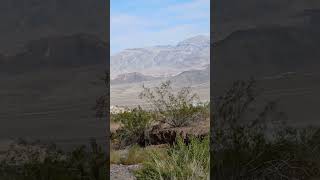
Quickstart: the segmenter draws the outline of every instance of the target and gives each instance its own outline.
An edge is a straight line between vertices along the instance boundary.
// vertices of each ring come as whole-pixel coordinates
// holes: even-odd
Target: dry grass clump
[[[143,163],[143,167],[135,172],[137,179],[145,180],[149,179],[160,180],[192,180],[196,179],[199,180],[203,180],[210,179],[209,172],[210,163],[209,142],[209,138],[202,140],[196,138],[192,138],[189,144],[185,144],[181,137],[177,139],[177,144],[170,148],[165,151],[152,151],[149,154],[149,158]]]

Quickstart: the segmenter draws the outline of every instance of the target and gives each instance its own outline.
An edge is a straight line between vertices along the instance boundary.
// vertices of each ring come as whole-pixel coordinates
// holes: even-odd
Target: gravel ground
[[[111,165],[110,170],[110,174],[111,180],[136,180],[136,179],[132,173],[132,170],[139,168],[139,165],[123,165],[119,164],[121,165]]]

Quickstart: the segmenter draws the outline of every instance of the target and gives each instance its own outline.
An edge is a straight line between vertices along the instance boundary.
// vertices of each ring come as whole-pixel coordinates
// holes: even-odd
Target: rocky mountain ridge
[[[129,73],[138,72],[144,75],[159,77],[164,77],[169,76],[176,75],[184,71],[195,69],[204,69],[204,66],[208,65],[210,61],[210,38],[207,36],[200,35],[185,40],[180,42],[175,46],[156,46],[152,47],[142,48],[127,49],[123,51],[112,56],[111,57],[110,68],[111,66],[111,78],[113,79],[119,75]]]

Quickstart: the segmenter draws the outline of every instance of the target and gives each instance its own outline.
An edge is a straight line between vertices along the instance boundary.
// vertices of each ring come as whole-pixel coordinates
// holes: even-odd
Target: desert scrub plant
[[[205,180],[210,179],[209,174],[210,159],[209,156],[209,139],[208,137],[202,140],[195,138],[191,138],[190,143],[186,144],[181,137],[177,137],[177,143],[167,150],[165,152],[161,151],[151,151],[149,154],[149,158],[143,163],[143,167],[135,172],[135,176],[136,176],[138,180],[147,180],[151,179],[158,180],[195,180],[193,179],[201,180]]]
[[[319,177],[314,173],[319,170],[319,155],[320,151],[318,147],[320,130],[311,130],[291,128],[285,125],[286,115],[282,112],[277,110],[277,102],[270,102],[266,104],[262,110],[251,109],[256,106],[255,102],[257,95],[255,87],[255,81],[251,80],[247,82],[239,81],[234,83],[232,87],[221,97],[214,103],[214,115],[211,123],[213,124],[211,132],[211,154],[212,160],[211,169],[212,179],[250,179],[265,180],[272,179],[276,180],[289,179],[307,179],[313,177]]]
[[[121,144],[121,146],[126,146],[134,144],[138,142],[144,142],[145,136],[147,132],[147,131],[151,124],[153,119],[151,113],[142,109],[139,105],[138,107],[131,110],[132,111],[127,111],[119,113],[115,115],[114,116],[114,121],[117,122],[121,123],[121,127],[116,133],[115,138],[119,139]]]
[[[106,180],[106,165],[105,154],[102,149],[102,148],[98,146],[93,139],[90,144],[90,152],[83,146],[77,148],[72,151],[67,153],[53,148],[47,150],[50,152],[42,158],[43,154],[35,153],[25,153],[22,146],[27,146],[28,149],[30,144],[20,145],[19,148],[14,149],[16,156],[26,156],[26,160],[22,161],[18,159],[15,160],[15,162],[9,157],[2,160],[0,166],[0,179],[3,180],[44,180],[42,179],[51,180]]]
[[[152,108],[158,115],[156,119],[159,122],[168,124],[172,127],[178,127],[185,126],[194,121],[202,118],[202,114],[195,104],[198,104],[200,100],[197,94],[193,93],[192,92],[190,87],[185,87],[181,89],[175,94],[170,81],[167,81],[160,84],[160,86],[151,89],[143,85],[143,91],[139,94],[139,98],[144,99]]]

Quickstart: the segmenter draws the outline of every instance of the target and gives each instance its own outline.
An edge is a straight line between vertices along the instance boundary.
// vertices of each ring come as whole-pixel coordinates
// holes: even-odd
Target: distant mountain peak
[[[147,75],[160,77],[176,75],[184,71],[192,69],[203,69],[204,65],[209,64],[210,60],[209,56],[210,52],[210,37],[202,35],[198,35],[187,39],[178,43],[176,46],[168,45],[160,45],[151,47],[141,48],[133,48],[124,50],[112,56],[110,64],[112,68],[111,69],[111,78],[117,77],[117,75],[126,73],[137,72]]]
[[[188,45],[192,44],[193,45],[210,45],[210,37],[208,36],[202,35],[198,35],[187,39],[180,42],[179,42],[177,46]]]

